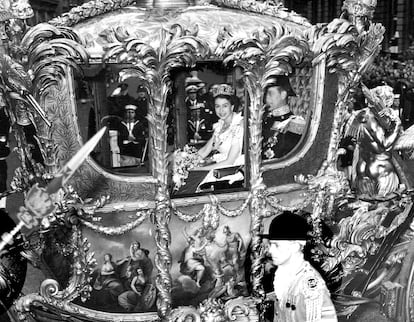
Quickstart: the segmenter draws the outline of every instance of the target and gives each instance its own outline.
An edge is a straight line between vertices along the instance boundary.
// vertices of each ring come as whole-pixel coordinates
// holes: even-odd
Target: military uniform
[[[212,127],[213,121],[217,119],[215,115],[214,111],[205,99],[201,99],[197,98],[196,100],[192,101],[187,98],[185,102],[187,110],[187,117],[189,121],[195,122],[198,120],[203,122],[200,127],[198,134],[200,135],[202,140],[208,140],[211,136],[213,132],[213,128]],[[195,133],[194,127],[189,126],[188,128],[189,138],[193,138]]]
[[[313,268],[309,262],[304,259],[303,250],[309,237],[312,227],[307,221],[306,217],[285,210],[282,214],[276,216],[269,225],[269,234],[262,234],[261,237],[269,240],[269,247],[268,251],[272,259],[274,265],[278,266],[273,280],[274,292],[269,294],[268,298],[274,301],[274,322],[337,322],[336,312],[330,297],[329,291],[321,275]]]
[[[262,159],[264,160],[276,158],[280,158],[287,154],[296,146],[300,139],[301,135],[287,130],[284,134],[273,129],[272,129],[275,124],[286,121],[294,115],[292,112],[288,111],[282,114],[275,114],[271,111],[267,111],[264,116],[262,128],[263,142],[262,155]]]
[[[118,135],[118,145],[120,149],[120,154],[139,158],[142,156],[142,152],[145,144],[145,125],[138,120],[134,122],[128,122],[122,121],[117,129],[119,134]],[[132,141],[128,139],[133,136],[136,139]]]
[[[283,296],[279,300],[273,292],[271,295],[275,301],[274,308],[274,322],[336,322],[337,320],[335,309],[331,300],[329,292],[324,281],[318,272],[306,261],[301,266],[299,270],[292,280]]]

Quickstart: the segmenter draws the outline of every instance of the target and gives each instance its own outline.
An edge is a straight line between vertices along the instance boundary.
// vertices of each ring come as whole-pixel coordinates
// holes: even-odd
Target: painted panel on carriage
[[[153,235],[153,227],[148,218],[142,218],[143,222],[138,226],[131,222],[141,221],[134,211],[118,213],[96,214],[96,219],[100,226],[111,227],[109,231],[110,235],[97,232],[97,230],[85,228],[83,233],[91,244],[90,251],[94,253],[97,264],[92,274],[91,284],[92,290],[89,299],[83,303],[79,299],[74,302],[85,307],[99,311],[125,313],[156,312],[155,304],[156,296],[155,281],[156,271],[154,263],[156,248]],[[120,229],[125,229],[126,233],[120,233]],[[126,230],[126,225],[131,225]]]
[[[83,66],[84,74],[83,78],[75,78],[75,88],[79,129],[84,142],[103,126],[108,126],[108,132],[91,155],[98,164],[110,172],[126,175],[141,175],[149,172],[149,143],[149,130],[148,121],[146,117],[148,112],[148,97],[146,89],[138,79],[132,77],[120,82],[118,73],[126,66],[110,64],[103,68],[95,64],[89,67]]]
[[[245,212],[237,217],[228,217],[206,213],[203,219],[193,223],[186,223],[173,215],[170,226],[172,231],[173,241],[171,248],[173,263],[172,261],[171,275],[173,280],[172,293],[173,306],[191,305],[196,306],[207,298],[217,298],[224,301],[241,296],[248,295],[248,287],[245,276],[245,265],[246,254],[250,240],[250,220],[249,213]],[[190,211],[191,208],[186,208],[186,213]],[[236,208],[235,204],[228,206]]]
[[[172,266],[170,271],[172,279],[172,293],[173,307],[192,305],[196,306],[207,298],[219,298],[224,301],[244,295],[248,295],[244,271],[244,264],[246,253],[250,239],[249,234],[249,216],[244,212],[241,216],[232,218],[226,217],[206,218],[195,223],[187,223],[173,216],[170,225],[172,240],[170,247],[172,258]],[[157,272],[155,265],[156,244],[154,237],[154,228],[147,218],[142,224],[123,234],[110,236],[85,228],[84,235],[91,244],[90,251],[94,253],[97,263],[91,282],[92,289],[90,298],[84,303],[77,299],[75,303],[94,310],[109,312],[129,313],[152,312],[156,311],[155,302],[157,294],[155,286],[155,280]],[[99,214],[100,220],[99,226],[114,227],[120,227],[137,218],[135,213]]]

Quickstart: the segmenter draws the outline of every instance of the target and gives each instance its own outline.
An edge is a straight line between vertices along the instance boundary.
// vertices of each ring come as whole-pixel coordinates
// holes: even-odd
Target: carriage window
[[[118,82],[118,73],[125,66],[115,65],[109,65],[104,68],[100,66],[84,68],[84,78],[75,80],[75,89],[77,104],[78,120],[82,137],[85,141],[103,126],[107,126],[109,130],[104,138],[95,149],[92,155],[95,161],[106,169],[118,173],[131,175],[149,172],[149,127],[146,117],[148,110],[148,94],[138,78],[129,78],[122,82]]]
[[[197,64],[196,69],[178,72],[174,77],[173,91],[170,101],[171,105],[169,120],[169,141],[172,158],[172,171],[171,182],[172,196],[181,196],[202,193],[214,193],[237,190],[246,188],[245,162],[246,158],[245,149],[247,145],[246,116],[246,93],[241,75],[241,70],[224,68],[221,62],[206,62]]]

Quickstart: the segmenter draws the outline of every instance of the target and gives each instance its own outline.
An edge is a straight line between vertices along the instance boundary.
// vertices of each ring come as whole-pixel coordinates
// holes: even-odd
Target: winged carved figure
[[[353,138],[355,142],[355,147],[350,178],[353,189],[358,193],[373,196],[383,196],[396,191],[402,188],[400,181],[392,160],[392,152],[397,151],[410,150],[414,149],[414,125],[403,132],[397,109],[393,109],[394,95],[392,87],[385,85],[369,89],[362,83],[362,90],[366,99],[366,107],[352,112],[345,129],[345,136],[349,136]]]

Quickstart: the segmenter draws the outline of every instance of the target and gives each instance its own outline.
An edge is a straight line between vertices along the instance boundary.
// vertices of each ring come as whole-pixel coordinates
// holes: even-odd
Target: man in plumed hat
[[[263,160],[278,158],[282,157],[289,153],[299,142],[304,131],[305,124],[305,120],[301,117],[293,114],[288,104],[288,98],[296,95],[292,88],[288,77],[284,75],[278,75],[271,78],[264,91],[265,111],[263,116],[262,133],[263,136],[262,155]]]
[[[286,211],[275,217],[270,224],[268,234],[260,235],[269,241],[269,252],[273,262],[277,267],[273,281],[274,291],[266,296],[274,301],[274,321],[279,322],[336,322],[337,320],[335,309],[331,300],[329,291],[321,275],[313,268],[309,262],[305,260],[303,250],[306,244],[310,230],[310,226],[305,217]]]

